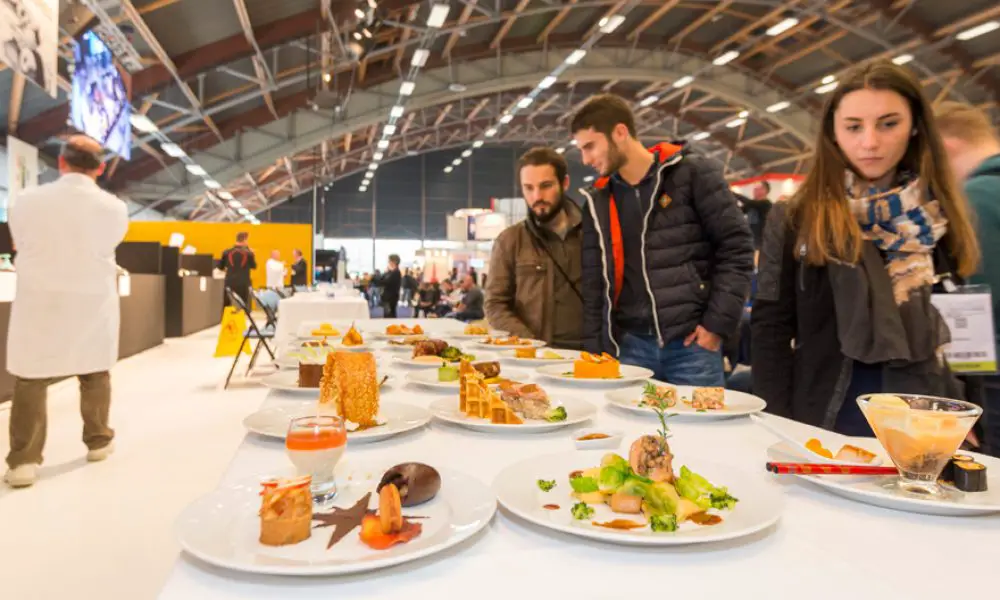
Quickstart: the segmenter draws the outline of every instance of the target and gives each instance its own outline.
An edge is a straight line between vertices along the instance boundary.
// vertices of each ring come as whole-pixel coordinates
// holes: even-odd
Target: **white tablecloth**
[[[342,290],[338,289],[332,298],[327,296],[325,292],[314,292],[298,293],[291,297],[279,301],[278,324],[276,335],[279,348],[296,336],[300,325],[308,321],[334,321],[348,324],[352,322],[371,319],[368,303],[359,293],[351,289]]]
[[[725,543],[667,549],[631,548],[592,542],[534,527],[500,511],[486,530],[449,552],[383,571],[342,578],[285,578],[247,575],[211,567],[182,553],[160,596],[163,600],[332,599],[440,600],[463,597],[532,600],[545,598],[612,599],[648,594],[652,597],[733,598],[942,598],[989,589],[1000,532],[1000,517],[946,518],[891,511],[842,499],[796,478],[775,478],[765,472],[766,448],[778,440],[745,419],[708,422],[670,420],[675,465],[721,462],[741,468],[784,490],[785,512],[776,527],[755,536]],[[488,483],[507,465],[537,455],[572,450],[572,429],[533,435],[488,435],[434,422],[425,429],[379,443],[349,448],[348,459],[395,462],[415,461],[462,470]],[[288,467],[282,443],[248,436],[240,446],[221,483],[244,479]],[[594,423],[624,431],[626,443],[657,428],[656,420],[636,417],[605,405],[603,393],[541,381],[553,395],[575,395],[602,406]],[[398,383],[382,396],[387,400],[425,406],[441,395],[401,383],[407,369],[393,368]],[[810,427],[769,416],[791,433],[808,438]],[[454,323],[419,321],[429,330]],[[273,393],[265,401],[265,405],[289,401]],[[971,576],[972,584],[961,584],[960,572]]]

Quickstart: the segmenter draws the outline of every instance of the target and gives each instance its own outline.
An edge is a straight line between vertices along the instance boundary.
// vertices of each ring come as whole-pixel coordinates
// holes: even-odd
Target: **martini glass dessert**
[[[890,483],[888,487],[925,497],[947,499],[956,494],[938,485],[937,479],[953,454],[957,451],[982,412],[981,408],[968,402],[929,396],[910,395],[873,394],[859,397],[857,402],[879,441],[900,473],[900,478]]]
[[[286,439],[286,453],[300,476],[311,475],[311,491],[314,504],[322,505],[334,499],[338,492],[334,471],[343,454],[346,443],[346,431],[343,419],[335,416],[321,415],[293,419],[290,423]]]

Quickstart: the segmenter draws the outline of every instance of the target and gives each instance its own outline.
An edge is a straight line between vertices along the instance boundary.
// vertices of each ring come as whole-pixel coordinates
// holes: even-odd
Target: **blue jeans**
[[[645,367],[653,371],[656,379],[673,384],[712,387],[723,387],[725,380],[721,351],[711,351],[703,348],[695,343],[685,347],[683,338],[678,338],[667,343],[664,348],[659,348],[657,337],[629,333],[625,333],[620,348],[620,359],[623,364]]]

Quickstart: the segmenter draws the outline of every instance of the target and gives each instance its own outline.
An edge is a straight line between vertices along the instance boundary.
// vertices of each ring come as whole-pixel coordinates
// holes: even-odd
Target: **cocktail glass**
[[[930,396],[897,394],[872,394],[858,397],[857,402],[879,441],[900,473],[900,478],[886,486],[917,495],[942,499],[953,494],[938,485],[937,480],[948,461],[961,445],[982,413],[982,408],[968,402]]]
[[[294,418],[290,423],[286,439],[286,450],[299,475],[312,475],[311,491],[314,503],[318,505],[323,505],[334,499],[338,493],[335,471],[336,466],[343,454],[347,439],[344,421],[340,417],[327,415]]]

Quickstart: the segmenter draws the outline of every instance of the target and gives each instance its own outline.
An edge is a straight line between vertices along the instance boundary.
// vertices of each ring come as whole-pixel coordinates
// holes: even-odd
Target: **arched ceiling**
[[[810,152],[814,116],[822,98],[814,92],[824,78],[871,58],[911,56],[910,64],[937,100],[949,97],[970,101],[994,112],[999,94],[997,33],[963,41],[956,34],[1000,16],[1000,8],[986,0],[951,3],[904,0],[573,0],[451,0],[448,19],[440,30],[425,27],[431,0],[378,0],[372,39],[360,61],[344,52],[358,26],[352,12],[368,0],[104,0],[85,0],[62,10],[62,30],[72,33],[98,25],[99,34],[118,27],[132,37],[120,56],[133,70],[133,105],[158,124],[162,133],[137,137],[133,161],[115,163],[108,185],[141,202],[182,217],[215,218],[226,215],[196,177],[158,149],[159,141],[174,141],[250,209],[261,210],[313,184],[346,176],[366,167],[415,48],[426,47],[431,53],[384,160],[424,151],[469,145],[581,43],[599,37],[594,48],[489,143],[560,144],[568,140],[565,119],[585,97],[610,90],[635,103],[640,129],[646,139],[689,138],[704,152],[719,158],[731,178],[762,171],[799,172]],[[7,130],[40,146],[65,132],[66,105],[18,90],[9,70],[0,73],[0,96],[9,92]],[[620,13],[626,21],[612,33],[595,38],[601,19]],[[723,67],[710,61],[731,48],[741,54]],[[798,22],[775,35],[766,31],[791,16]],[[671,85],[686,75],[696,76],[692,84],[675,89]],[[779,113],[766,110],[782,100],[790,105]],[[648,107],[637,103],[653,94],[659,100]],[[744,124],[734,121],[744,109],[748,113]]]

